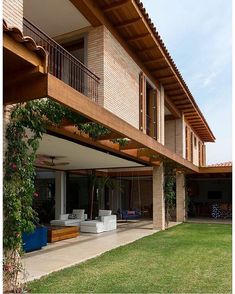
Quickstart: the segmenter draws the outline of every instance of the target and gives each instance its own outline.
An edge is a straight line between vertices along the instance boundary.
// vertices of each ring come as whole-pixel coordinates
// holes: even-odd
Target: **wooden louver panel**
[[[146,133],[146,78],[142,71],[139,76],[139,129],[145,133]]]
[[[153,117],[152,115],[153,121],[153,138],[157,140],[157,92],[155,89],[153,92],[153,115],[152,113]]]

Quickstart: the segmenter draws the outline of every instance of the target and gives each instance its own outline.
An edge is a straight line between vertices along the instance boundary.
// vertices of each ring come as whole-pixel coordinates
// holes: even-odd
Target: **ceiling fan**
[[[58,159],[63,158],[65,157],[61,156],[56,156],[42,155],[38,154],[37,157],[36,164],[49,166],[50,167],[62,166],[70,164],[68,163],[70,162],[56,162]]]

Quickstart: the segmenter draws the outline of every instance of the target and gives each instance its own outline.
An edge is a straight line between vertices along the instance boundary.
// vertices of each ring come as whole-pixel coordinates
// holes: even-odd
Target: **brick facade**
[[[16,27],[23,31],[23,0],[4,0],[3,3],[3,17],[9,27]]]
[[[99,88],[99,103],[112,112],[135,127],[139,129],[139,74],[141,70],[125,50],[113,36],[108,29],[101,25],[100,27],[92,29],[88,34],[88,67],[96,74],[100,77],[101,81]]]
[[[103,106],[104,104],[104,26],[100,26],[95,28],[94,28],[88,32],[87,37],[87,64],[88,68],[100,78],[100,82],[98,90],[98,95],[99,99],[98,103]]]
[[[156,229],[164,230],[165,228],[165,209],[164,188],[164,168],[162,163],[159,167],[154,167],[153,170],[153,228]]]
[[[177,173],[176,176],[176,221],[179,222],[183,222],[185,221],[186,213],[186,209],[185,204],[186,206],[185,199],[185,176],[186,175]]]

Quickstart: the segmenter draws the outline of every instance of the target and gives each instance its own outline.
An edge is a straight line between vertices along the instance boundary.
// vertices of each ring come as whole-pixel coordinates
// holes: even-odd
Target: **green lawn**
[[[82,264],[52,274],[33,282],[28,285],[28,292],[34,293],[137,293],[231,293],[231,288],[232,278],[231,274],[232,268],[231,261],[232,255],[231,240],[232,229],[231,225],[199,224],[183,224],[178,226],[142,239],[128,245],[115,249]]]

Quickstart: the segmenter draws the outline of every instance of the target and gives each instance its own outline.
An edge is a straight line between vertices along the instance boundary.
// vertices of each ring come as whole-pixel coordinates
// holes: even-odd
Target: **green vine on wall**
[[[94,140],[100,136],[108,134],[110,131],[106,128],[94,122],[88,123],[84,117],[57,103],[49,99],[42,99],[40,100],[30,101],[23,104],[18,104],[11,109],[10,120],[6,128],[7,150],[5,155],[4,168],[5,172],[4,181],[3,201],[4,217],[4,237],[3,241],[4,249],[4,283],[8,284],[6,287],[14,292],[19,291],[18,275],[22,268],[20,257],[22,253],[22,232],[32,232],[38,219],[36,213],[32,207],[33,198],[38,196],[35,190],[34,180],[36,174],[34,164],[36,157],[36,152],[39,146],[40,141],[48,126],[59,126],[64,119],[69,120],[73,124],[81,131],[89,135]]]

